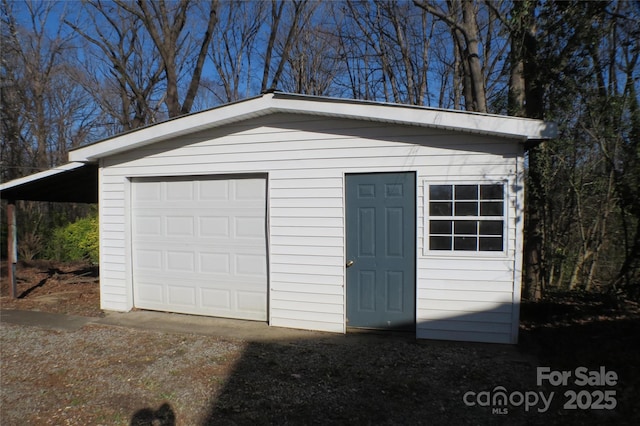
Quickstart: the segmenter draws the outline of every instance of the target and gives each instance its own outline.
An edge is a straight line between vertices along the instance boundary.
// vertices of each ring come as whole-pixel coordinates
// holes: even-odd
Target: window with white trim
[[[427,221],[428,241],[428,249],[432,251],[466,251],[499,252],[504,250],[505,201],[505,194],[504,183],[491,183],[489,184],[429,184],[427,192],[428,196]]]

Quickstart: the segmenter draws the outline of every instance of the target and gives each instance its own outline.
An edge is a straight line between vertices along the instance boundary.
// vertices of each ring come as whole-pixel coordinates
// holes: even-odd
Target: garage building
[[[555,136],[554,125],[537,120],[400,105],[288,94],[276,92],[177,118],[70,151],[68,169],[97,166],[100,221],[100,280],[102,309],[125,312],[135,308],[262,321],[271,325],[343,333],[349,328],[414,330],[417,338],[517,343],[522,262],[524,146]],[[32,180],[0,186],[9,192]]]

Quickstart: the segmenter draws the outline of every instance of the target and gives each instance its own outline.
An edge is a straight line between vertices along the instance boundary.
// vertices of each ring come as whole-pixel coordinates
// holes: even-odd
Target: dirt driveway
[[[640,417],[638,407],[638,314],[628,307],[611,308],[596,300],[584,302],[572,311],[566,303],[541,305],[523,311],[533,319],[524,321],[521,344],[517,346],[421,341],[405,335],[328,335],[322,338],[258,342],[189,334],[176,334],[91,324],[72,332],[0,323],[0,358],[2,365],[0,388],[0,421],[2,425],[115,425],[356,424],[440,425],[529,424],[638,424]],[[571,379],[567,385],[551,386],[547,380],[539,386],[536,381],[537,367],[573,372],[582,365],[589,371],[614,370],[619,378],[615,385],[578,385]],[[78,279],[77,268],[50,278],[19,301],[2,300],[3,307],[57,310],[61,305],[26,303],[45,294],[48,282],[64,293],[64,281]],[[614,391],[615,407],[596,408],[593,404],[600,391]],[[570,406],[571,391],[581,396],[574,410]],[[96,309],[67,305],[66,311]],[[502,392],[509,398],[503,406],[498,398]],[[29,288],[25,278],[21,292]]]

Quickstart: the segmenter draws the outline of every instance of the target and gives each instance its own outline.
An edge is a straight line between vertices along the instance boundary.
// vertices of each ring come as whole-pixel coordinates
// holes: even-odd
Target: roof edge
[[[269,104],[273,94],[269,93],[263,95],[231,103],[218,106],[214,108],[177,117],[158,123],[116,135],[89,145],[77,148],[69,152],[69,161],[94,161],[104,157],[128,151],[146,145],[180,136],[245,120],[249,118],[268,114]]]
[[[35,181],[55,175],[61,173],[74,170],[80,168],[86,164],[82,162],[71,162],[66,164],[50,169],[39,172],[19,178],[0,184],[0,192],[6,190],[26,184]]]
[[[301,104],[307,101],[327,106],[324,108],[320,107],[315,110],[317,115],[335,116],[349,118],[413,125],[459,131],[467,133],[479,133],[525,140],[545,140],[557,137],[557,123],[523,117],[509,116],[476,112],[427,107],[415,105],[401,104],[362,100],[356,100],[297,94],[284,92],[273,92],[274,99],[290,101],[289,108],[277,108],[279,112],[294,112],[301,107],[294,107],[296,103]],[[387,112],[395,109],[404,110],[403,117],[389,118]],[[363,114],[353,107],[364,107],[368,114]],[[378,111],[377,115],[374,110]]]
[[[554,123],[531,119],[472,112],[440,109],[418,106],[305,95],[273,91],[255,97],[223,105],[207,110],[178,117],[159,123],[117,135],[92,144],[77,148],[69,152],[69,160],[73,162],[85,162],[124,152],[157,142],[274,113],[304,114],[340,118],[355,119],[444,129],[452,131],[481,134],[514,139],[525,142],[529,140],[551,139],[557,136],[557,129]]]

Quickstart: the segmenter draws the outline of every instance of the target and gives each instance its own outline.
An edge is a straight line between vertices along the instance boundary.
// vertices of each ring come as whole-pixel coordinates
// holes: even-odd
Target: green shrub
[[[54,230],[49,243],[49,257],[62,261],[67,261],[86,260],[95,263],[99,263],[99,224],[97,216],[90,216],[78,220],[65,226],[57,228]]]

